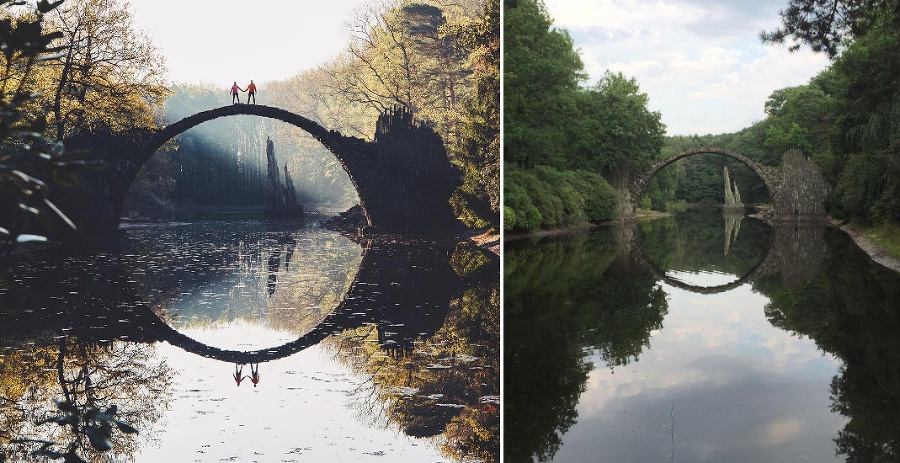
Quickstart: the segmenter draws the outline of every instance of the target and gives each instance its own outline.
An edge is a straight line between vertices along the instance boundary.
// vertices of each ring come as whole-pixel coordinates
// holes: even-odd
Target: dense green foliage
[[[534,0],[505,0],[504,5],[504,160],[507,171],[504,178],[504,229],[522,231],[614,219],[615,197],[605,178],[622,179],[633,169],[646,169],[658,154],[663,144],[664,129],[658,113],[649,111],[647,94],[640,92],[637,82],[618,73],[607,72],[596,84],[586,87],[581,85],[586,79],[581,61],[567,32],[554,28],[542,3]],[[656,201],[663,204],[666,200],[658,185],[654,185]]]
[[[610,185],[598,174],[586,171],[559,171],[546,166],[539,166],[533,169],[524,170],[514,167],[508,167],[505,172],[504,189],[505,200],[504,221],[504,229],[511,231],[525,231],[543,228],[563,227],[582,223],[607,221],[615,219],[616,193]]]

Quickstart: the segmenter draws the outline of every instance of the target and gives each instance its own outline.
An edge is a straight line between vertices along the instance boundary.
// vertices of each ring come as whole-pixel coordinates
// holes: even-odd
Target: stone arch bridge
[[[450,195],[461,183],[461,174],[450,162],[440,137],[429,126],[414,120],[410,113],[401,108],[386,111],[377,120],[373,142],[343,135],[335,130],[329,130],[312,120],[279,108],[262,105],[236,104],[202,111],[156,131],[136,130],[103,140],[89,135],[75,136],[66,141],[66,149],[89,149],[93,157],[106,161],[107,168],[86,175],[83,194],[77,198],[61,198],[64,209],[87,234],[106,235],[118,228],[120,214],[127,191],[143,165],[167,142],[187,130],[204,122],[227,116],[250,115],[280,120],[304,130],[325,146],[338,160],[356,189],[368,226],[391,232],[424,232],[445,229],[456,222],[449,204]]]
[[[822,177],[821,172],[814,162],[804,157],[799,150],[790,150],[784,155],[781,167],[763,165],[741,154],[714,147],[703,147],[682,152],[655,163],[647,172],[632,176],[627,186],[627,191],[621,191],[629,209],[633,213],[650,180],[664,168],[686,157],[703,154],[716,154],[734,159],[748,166],[765,184],[773,200],[775,218],[779,220],[821,220],[825,215],[824,201],[829,189]]]

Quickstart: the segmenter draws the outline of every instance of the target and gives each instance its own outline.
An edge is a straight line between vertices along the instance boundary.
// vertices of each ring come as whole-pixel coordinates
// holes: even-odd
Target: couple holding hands
[[[256,87],[252,79],[246,90],[239,87],[235,81],[231,87],[232,101],[234,105],[240,103],[239,92],[248,92],[247,104],[249,104],[252,97],[254,105],[256,103],[255,99]]]

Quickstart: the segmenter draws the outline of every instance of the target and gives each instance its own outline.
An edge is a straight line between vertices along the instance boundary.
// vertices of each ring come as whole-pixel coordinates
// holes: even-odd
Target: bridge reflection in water
[[[455,242],[413,241],[401,243],[370,240],[361,242],[363,253],[359,268],[342,301],[315,326],[296,339],[281,345],[246,351],[209,346],[175,329],[140,297],[133,274],[119,259],[96,259],[103,268],[85,271],[78,257],[31,274],[15,288],[0,293],[0,361],[4,374],[11,373],[10,364],[15,361],[22,370],[57,370],[58,381],[45,377],[67,396],[91,396],[92,385],[109,383],[87,373],[72,372],[69,367],[78,358],[100,357],[83,371],[109,370],[114,363],[135,374],[120,376],[133,385],[119,384],[120,391],[157,390],[153,397],[105,398],[101,393],[92,405],[110,406],[117,399],[131,414],[136,426],[151,427],[166,406],[159,401],[171,380],[171,370],[163,364],[147,366],[122,363],[119,354],[140,351],[143,345],[165,342],[191,353],[231,364],[262,364],[290,356],[332,337],[346,350],[347,364],[363,374],[369,374],[367,365],[354,356],[363,347],[380,351],[381,375],[389,367],[405,372],[394,384],[374,375],[373,384],[388,406],[377,408],[409,436],[424,437],[445,434],[445,449],[454,455],[491,461],[499,458],[499,258],[472,246]],[[279,285],[280,267],[290,265],[294,246],[287,246],[283,255],[274,252],[262,261],[268,271],[264,287],[270,297]],[[16,430],[27,431],[28,401],[10,401],[20,412],[4,410],[3,435],[17,436]],[[43,408],[55,393],[47,389],[31,406]],[[491,432],[478,438],[465,423],[479,423]],[[396,387],[424,391],[420,394],[395,394]],[[43,364],[34,360],[38,354],[56,358]],[[148,411],[144,418],[134,411],[142,407]],[[433,366],[446,363],[448,367],[435,370]],[[440,398],[428,392],[440,390]],[[454,383],[445,383],[453,375]]]
[[[631,255],[631,260],[647,268],[661,281],[678,288],[698,294],[717,294],[726,292],[754,281],[762,277],[780,274],[786,287],[793,289],[801,288],[811,281],[820,273],[827,248],[824,240],[825,226],[820,223],[798,223],[776,222],[770,224],[773,233],[768,249],[764,257],[756,262],[750,269],[729,283],[712,286],[698,286],[679,280],[666,272],[673,269],[664,268],[647,255],[634,228],[637,224],[633,223],[622,226],[618,232],[620,247]],[[724,226],[724,248],[723,255],[727,257],[732,239],[736,239],[737,234],[744,217],[726,213],[722,215]],[[750,218],[745,220],[758,220]]]
[[[684,217],[670,217],[623,227],[507,244],[505,291],[505,452],[513,461],[577,461],[580,455],[606,455],[615,460],[649,461],[674,458],[675,452],[686,460],[789,461],[804,453],[819,461],[895,461],[899,451],[897,413],[900,394],[900,346],[896,341],[900,326],[900,280],[896,274],[874,264],[843,232],[826,227],[769,225],[745,217],[726,257],[723,246],[727,224],[721,214],[692,211]],[[787,415],[798,425],[782,447],[773,445],[774,434],[752,432],[780,422]],[[690,294],[724,291],[722,287],[699,285],[731,278],[744,286],[727,295],[701,296]]]

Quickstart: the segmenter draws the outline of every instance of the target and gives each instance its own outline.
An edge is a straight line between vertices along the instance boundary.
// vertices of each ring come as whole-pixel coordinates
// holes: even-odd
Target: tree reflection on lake
[[[19,437],[51,440],[62,450],[78,447],[78,454],[91,460],[170,461],[193,457],[200,461],[255,458],[374,459],[384,456],[403,461],[448,459],[499,461],[499,259],[465,243],[420,240],[355,242],[313,226],[295,227],[257,222],[211,223],[128,231],[115,249],[100,249],[75,255],[52,255],[16,268],[17,286],[0,292],[0,398],[0,449],[14,461],[27,460],[28,446],[9,443]],[[33,424],[55,412],[52,399],[66,398],[83,407],[118,407],[118,417],[140,429],[139,435],[115,435],[112,453],[95,455],[83,437],[56,426]]]
[[[739,234],[718,211],[697,211],[638,224],[634,230],[601,229],[590,232],[505,245],[505,451],[512,461],[647,461],[665,459],[724,461],[897,461],[900,430],[900,345],[896,341],[900,309],[900,277],[872,263],[842,232],[821,227],[771,227],[748,217],[741,221]]]

